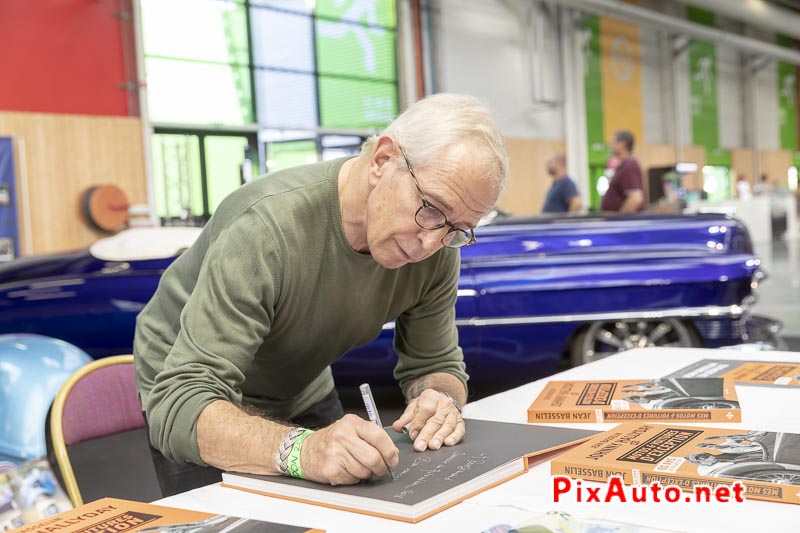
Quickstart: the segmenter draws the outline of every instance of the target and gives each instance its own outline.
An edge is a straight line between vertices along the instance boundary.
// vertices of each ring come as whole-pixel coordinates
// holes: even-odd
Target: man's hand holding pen
[[[315,432],[306,439],[301,451],[301,461],[304,478],[333,485],[354,484],[361,480],[389,475],[389,468],[397,466],[399,459],[399,451],[384,429],[351,413],[329,426]]]

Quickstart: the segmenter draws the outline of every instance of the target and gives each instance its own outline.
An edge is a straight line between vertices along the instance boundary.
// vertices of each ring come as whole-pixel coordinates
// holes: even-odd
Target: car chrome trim
[[[726,316],[739,318],[746,312],[746,307],[739,305],[729,306],[688,307],[657,310],[651,310],[607,313],[592,313],[560,315],[525,316],[511,317],[455,319],[456,326],[503,326],[554,323],[587,322],[610,320],[643,319],[658,319],[672,317],[685,317],[692,318]],[[381,328],[385,330],[392,330],[395,326],[395,322],[388,322]]]
[[[61,279],[49,281],[33,282],[29,284],[30,290],[35,290],[52,288],[54,287],[58,288],[68,286],[83,285],[86,283],[86,279],[77,278],[73,278],[71,279]]]
[[[62,292],[43,293],[37,294],[33,294],[25,296],[25,301],[30,301],[49,300],[75,297],[77,293],[74,291],[64,291]]]

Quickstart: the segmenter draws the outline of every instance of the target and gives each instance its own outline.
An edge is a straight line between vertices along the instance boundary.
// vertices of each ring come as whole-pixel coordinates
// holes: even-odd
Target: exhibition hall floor
[[[792,351],[800,351],[800,240],[786,241],[782,239],[777,239],[771,242],[763,243],[756,243],[755,248],[756,253],[762,260],[762,266],[768,277],[759,286],[757,291],[758,301],[753,309],[755,313],[778,319],[783,322],[782,335]]]

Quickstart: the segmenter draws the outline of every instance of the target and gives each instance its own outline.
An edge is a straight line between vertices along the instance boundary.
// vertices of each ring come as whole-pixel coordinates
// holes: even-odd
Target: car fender
[[[19,463],[45,454],[44,426],[49,408],[59,389],[71,374],[92,359],[86,352],[66,342],[44,336],[27,334],[0,335],[0,460],[4,460]]]

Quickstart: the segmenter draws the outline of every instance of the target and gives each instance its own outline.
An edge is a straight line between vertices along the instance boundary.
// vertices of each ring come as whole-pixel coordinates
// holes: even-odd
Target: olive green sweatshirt
[[[394,346],[399,359],[393,374],[404,390],[412,380],[433,372],[450,372],[466,383],[467,376],[453,320],[460,264],[458,250],[443,249],[424,261],[390,270],[350,248],[343,231],[338,196],[338,174],[344,159],[279,171],[239,188],[223,201],[195,243],[165,270],[156,293],[138,317],[134,346],[137,381],[153,444],[172,460],[202,463],[196,440],[196,419],[207,404],[219,399],[256,406],[279,420],[295,417],[323,398],[334,386],[329,365],[348,351],[376,339],[385,323],[396,319]]]

